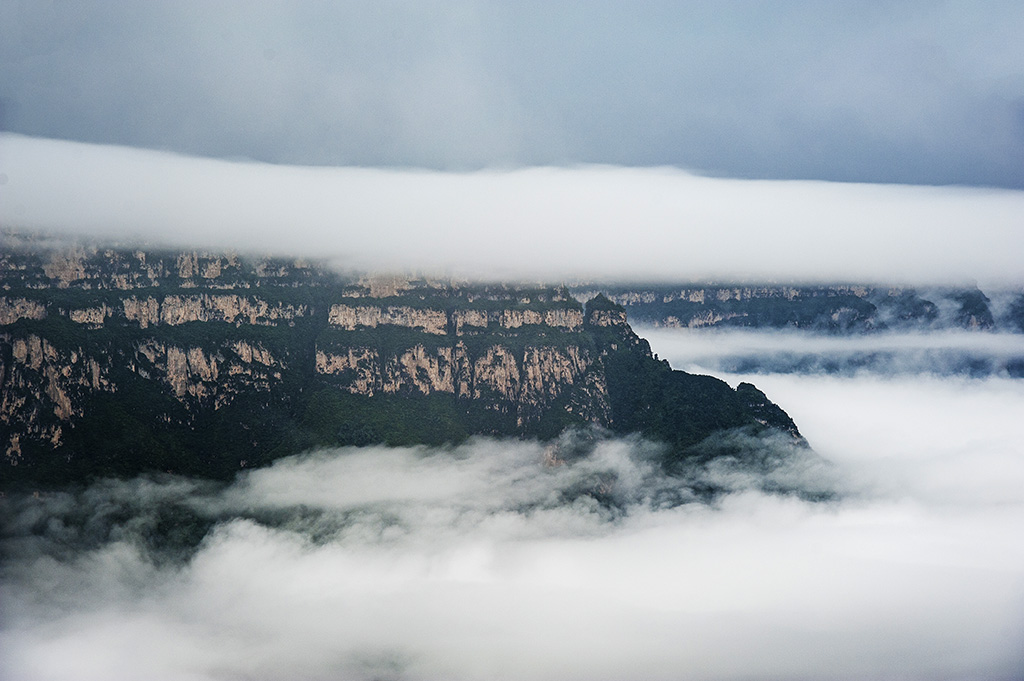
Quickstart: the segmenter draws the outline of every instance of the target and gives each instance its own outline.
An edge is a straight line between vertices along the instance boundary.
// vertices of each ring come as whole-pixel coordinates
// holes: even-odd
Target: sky
[[[2,0],[0,4],[0,226],[163,245],[321,256],[345,268],[413,271],[462,277],[543,280],[738,280],[1022,284],[1018,255],[1024,248],[1024,10],[1019,2],[643,2],[358,2],[61,2]]]
[[[585,164],[676,167],[704,175],[746,178],[985,186],[1024,189],[1024,53],[1018,45],[1024,30],[1024,6],[1013,0],[822,3],[812,0],[663,2],[610,2],[465,0],[362,2],[156,0],[144,3],[104,0],[3,0],[0,4],[0,130],[31,136],[164,150],[199,156],[298,165],[409,167],[445,170]]]
[[[814,448],[813,453],[774,439],[743,443],[788,460],[766,476],[720,460],[673,480],[651,461],[658,447],[634,438],[606,440],[552,467],[543,443],[478,440],[453,448],[325,450],[279,461],[222,486],[176,478],[98,481],[87,488],[0,500],[5,514],[0,676],[22,679],[225,679],[468,680],[678,679],[682,669],[694,681],[903,679],[907,681],[1016,680],[1024,673],[1024,471],[1019,435],[1024,383],[1001,378],[768,375],[725,376],[732,383],[751,379],[791,413]],[[209,521],[206,538],[182,554],[161,531]],[[677,365],[690,357],[690,337],[678,333],[655,338],[654,349]],[[686,498],[686,481],[717,483],[729,491],[710,505]],[[805,495],[763,492],[764,481]],[[606,506],[579,492],[601,488]],[[581,451],[564,435],[556,451]],[[835,494],[828,502],[806,496],[827,491]]]

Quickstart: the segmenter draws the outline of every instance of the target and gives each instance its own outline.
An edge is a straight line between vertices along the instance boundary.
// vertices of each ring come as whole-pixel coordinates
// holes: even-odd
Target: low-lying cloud
[[[836,491],[833,497],[765,492],[763,481],[740,465],[696,468],[680,479],[666,476],[657,464],[658,446],[637,439],[565,438],[553,449],[537,443],[482,440],[451,449],[349,449],[289,458],[223,486],[178,479],[103,482],[67,493],[6,499],[2,674],[18,679],[626,679],[1019,678],[1024,669],[1024,548],[1024,475],[1018,433],[1024,386],[1010,380],[905,379],[763,376],[757,384],[788,409],[827,464],[808,453],[770,471],[789,488]],[[723,491],[710,498],[691,492],[710,481]],[[778,452],[777,441],[762,442],[765,452]]]
[[[672,168],[542,167],[460,173],[362,168],[310,168],[199,159],[152,151],[29,138],[9,134],[0,136],[0,223],[9,228],[37,229],[174,246],[259,251],[330,258],[341,266],[370,269],[415,270],[485,278],[680,280],[703,278],[940,282],[973,280],[1020,282],[1019,253],[1024,252],[1024,191],[705,178]]]
[[[957,331],[901,332],[834,336],[797,331],[669,329],[637,326],[638,333],[651,342],[652,346],[674,365],[698,372],[827,374],[848,376],[865,375],[1006,376],[1024,378],[1024,334]]]

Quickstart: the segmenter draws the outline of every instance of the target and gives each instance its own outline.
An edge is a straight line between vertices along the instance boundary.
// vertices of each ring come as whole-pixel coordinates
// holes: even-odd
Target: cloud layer
[[[829,336],[797,331],[667,329],[637,326],[636,331],[656,348],[662,347],[672,354],[663,355],[675,364],[691,371],[718,373],[783,373],[892,376],[899,375],[955,375],[980,377],[993,375],[1020,378],[1024,373],[1024,337],[1019,334],[943,331],[903,333],[899,332],[844,336]]]
[[[693,474],[731,482],[730,491],[709,504],[664,496],[680,486],[651,466],[652,446],[636,440],[604,440],[591,447],[563,440],[551,467],[551,451],[537,444],[481,441],[451,450],[368,449],[323,452],[279,462],[222,489],[180,480],[101,483],[79,492],[8,501],[2,645],[4,675],[25,679],[320,679],[674,679],[703,679],[1020,678],[1024,622],[1024,478],[1016,419],[1024,408],[1024,387],[1012,381],[842,379],[775,376],[757,378],[759,385],[789,409],[830,467],[808,459],[789,466],[788,479],[826,483],[843,494],[829,503],[761,492],[737,469],[704,470]]]
[[[342,266],[444,272],[461,276],[563,280],[573,278],[682,280],[701,277],[757,279],[942,282],[978,279],[1021,282],[1018,253],[1024,252],[1024,193],[1018,191],[712,179],[669,169],[633,169],[609,167],[550,168],[452,173],[349,168],[288,167],[198,159],[163,153],[0,135],[0,216],[3,226],[146,241],[152,244],[257,250],[332,258]]]

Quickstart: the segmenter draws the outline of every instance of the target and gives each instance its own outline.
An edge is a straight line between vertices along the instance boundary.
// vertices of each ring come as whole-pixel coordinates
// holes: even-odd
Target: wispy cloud
[[[605,167],[549,168],[453,173],[347,168],[304,168],[207,160],[162,153],[4,135],[1,139],[0,171],[6,179],[0,218],[5,226],[141,240],[171,245],[262,250],[328,257],[350,267],[441,271],[470,276],[563,279],[570,278],[685,279],[699,277],[802,280],[817,279],[936,281],[979,279],[1020,281],[1019,253],[1024,252],[1024,191],[712,179],[673,170]]]
[[[985,333],[961,331],[903,332],[834,336],[797,331],[667,329],[641,326],[636,329],[664,357],[679,366],[698,372],[781,373],[894,376],[907,375],[1020,376],[1024,369],[1024,335],[1011,333]]]
[[[451,450],[373,448],[319,453],[282,461],[221,489],[180,480],[103,483],[79,492],[33,499],[9,500],[4,583],[3,672],[22,679],[214,678],[570,679],[677,678],[681,669],[694,679],[785,678],[1017,678],[1024,669],[1020,632],[1024,623],[1024,552],[1016,538],[1024,533],[1024,481],[1016,417],[1024,407],[1024,388],[1012,381],[907,381],[776,376],[757,380],[786,406],[831,466],[805,462],[790,472],[794,479],[829,480],[842,496],[825,503],[763,492],[742,482],[712,503],[658,503],[673,482],[651,465],[652,446],[637,440],[607,440],[588,450],[563,441],[563,464],[545,466],[546,450],[538,444],[481,441]],[[191,551],[179,550],[205,533],[207,537]]]

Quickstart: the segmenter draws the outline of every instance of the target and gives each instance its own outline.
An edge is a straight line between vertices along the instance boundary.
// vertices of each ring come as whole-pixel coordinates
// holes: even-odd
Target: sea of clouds
[[[634,326],[638,333],[657,347],[672,348],[666,358],[677,360],[680,367],[703,373],[786,373],[855,376],[998,376],[1018,378],[1024,377],[1024,334],[949,330],[921,332],[883,332],[867,334],[829,335],[797,330],[695,330]]]
[[[1017,679],[1024,673],[1024,452],[1019,431],[1024,405],[1024,382],[1000,377],[769,375],[726,375],[730,383],[751,379],[794,417],[815,451],[773,438],[748,441],[763,454],[750,465],[725,461],[666,475],[657,462],[661,449],[644,440],[575,432],[552,445],[482,439],[451,448],[366,448],[311,452],[219,484],[172,478],[98,482],[86,488],[4,499],[3,585],[0,676],[21,679],[977,679]],[[679,367],[688,353],[685,337],[656,339],[654,349]]]
[[[222,485],[170,477],[109,481],[37,496],[10,493],[0,501],[0,677],[23,680],[460,679],[910,679],[1018,679],[1024,677],[1024,508],[1024,383],[1005,370],[1019,355],[1019,339],[991,334],[834,340],[775,336],[744,337],[649,333],[654,350],[678,368],[710,368],[734,384],[749,379],[791,414],[814,450],[734,432],[716,444],[754,447],[747,463],[722,461],[665,475],[655,443],[584,432],[567,436],[553,448],[539,443],[480,440],[449,448],[327,450],[286,459]],[[697,177],[674,169],[541,168],[449,174],[352,168],[317,169],[228,162],[0,134],[0,189],[4,227],[180,246],[274,250],[325,257],[351,267],[415,268],[489,277],[748,278],[961,281],[981,276],[1019,284],[1024,193],[963,188],[740,181]],[[982,356],[992,370],[973,372],[957,358]],[[849,370],[830,371],[830,357]],[[728,363],[745,353],[754,363]]]

